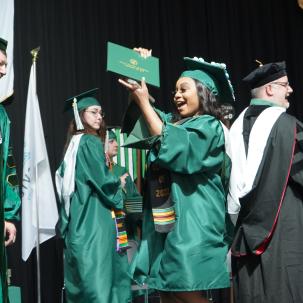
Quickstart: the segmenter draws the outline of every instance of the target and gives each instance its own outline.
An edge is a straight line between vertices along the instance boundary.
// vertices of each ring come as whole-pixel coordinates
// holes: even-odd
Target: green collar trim
[[[255,98],[251,100],[250,105],[260,105],[275,106],[279,106],[276,104],[263,99],[262,99]]]

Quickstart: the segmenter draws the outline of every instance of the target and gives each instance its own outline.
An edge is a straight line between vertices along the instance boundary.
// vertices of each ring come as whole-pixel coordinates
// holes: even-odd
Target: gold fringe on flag
[[[299,7],[303,9],[303,0],[298,0],[298,3]]]

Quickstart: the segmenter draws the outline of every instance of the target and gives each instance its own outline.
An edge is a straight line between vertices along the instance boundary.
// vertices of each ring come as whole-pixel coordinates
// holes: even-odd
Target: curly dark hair
[[[200,104],[200,110],[198,114],[200,115],[205,114],[213,116],[224,123],[224,125],[226,121],[223,117],[221,106],[218,96],[214,95],[203,83],[195,79],[193,79],[195,82]],[[180,115],[176,112],[175,111],[174,117],[174,121],[177,121],[181,119]]]
[[[103,143],[105,142],[106,132],[106,124],[104,119],[102,119],[100,128],[97,131],[93,129],[84,121],[83,117],[85,109],[78,113],[79,114],[81,121],[84,127],[84,130],[77,130],[75,119],[72,120],[69,125],[67,132],[67,136],[66,143],[65,143],[63,155],[65,155],[65,153],[67,149],[73,135],[84,133],[82,134],[90,134],[95,135],[100,138],[101,142]]]

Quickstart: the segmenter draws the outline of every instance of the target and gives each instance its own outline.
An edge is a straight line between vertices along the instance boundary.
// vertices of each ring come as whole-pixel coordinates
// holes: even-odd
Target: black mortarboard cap
[[[285,60],[281,62],[270,63],[263,65],[261,65],[250,73],[244,78],[243,79],[244,82],[249,84],[252,90],[253,89],[259,87],[278,79],[282,77],[287,75],[286,69],[286,65]]]

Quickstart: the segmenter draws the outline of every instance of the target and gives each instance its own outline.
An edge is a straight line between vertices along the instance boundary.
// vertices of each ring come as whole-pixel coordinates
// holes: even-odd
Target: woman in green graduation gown
[[[128,238],[136,238],[135,232],[136,226],[136,220],[141,219],[142,211],[142,196],[138,191],[137,187],[126,168],[114,162],[114,157],[118,156],[118,151],[119,145],[118,145],[116,133],[111,129],[107,130],[108,137],[108,141],[106,153],[108,165],[111,172],[117,177],[122,177],[123,183],[124,185],[122,189],[123,198],[124,202],[124,206],[127,217],[128,226],[131,229],[127,231]]]
[[[66,299],[67,303],[124,303],[130,301],[130,280],[127,275],[128,266],[126,253],[119,253],[117,249],[115,220],[111,213],[123,207],[123,203],[120,180],[110,173],[106,164],[102,140],[105,135],[105,124],[103,120],[102,108],[94,96],[95,90],[91,90],[66,101],[66,109],[73,108],[75,118],[71,123],[68,134],[68,138],[63,162],[56,173],[56,185],[60,200],[60,213],[58,228],[65,242],[64,253],[64,268]]]
[[[208,302],[201,292],[205,290],[230,287],[229,274],[226,262],[228,247],[226,240],[226,198],[230,168],[230,163],[226,147],[228,139],[226,127],[220,122],[221,117],[219,100],[226,102],[233,101],[234,96],[225,65],[205,62],[202,58],[184,58],[187,68],[177,81],[173,100],[177,114],[165,114],[154,108],[149,101],[148,89],[143,78],[140,85],[119,79],[119,82],[129,90],[132,98],[141,110],[141,121],[143,118],[151,137],[147,141],[151,146],[149,157],[149,181],[144,203],[143,235],[139,251],[132,265],[132,274],[138,283],[147,283],[149,288],[159,289],[162,303],[180,302],[197,303]],[[146,50],[137,49],[141,54]]]

